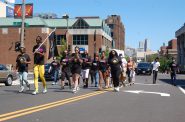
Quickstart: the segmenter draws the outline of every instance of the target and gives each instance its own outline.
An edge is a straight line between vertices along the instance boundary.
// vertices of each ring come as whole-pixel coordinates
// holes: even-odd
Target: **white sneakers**
[[[34,95],[38,94],[38,91],[34,91],[33,93],[32,91],[32,95]]]
[[[77,86],[77,87],[72,89],[72,92],[75,93],[80,90],[79,86]]]
[[[47,93],[47,89],[45,87],[42,92],[43,94]],[[38,91],[34,91],[33,93],[32,91],[32,95],[35,95],[39,93]]]
[[[24,91],[24,87],[22,85],[19,91],[19,93],[22,93]]]
[[[115,87],[114,90],[115,92],[119,92],[120,88],[119,90],[119,87]]]
[[[53,82],[52,85],[57,85],[58,83],[57,82]]]

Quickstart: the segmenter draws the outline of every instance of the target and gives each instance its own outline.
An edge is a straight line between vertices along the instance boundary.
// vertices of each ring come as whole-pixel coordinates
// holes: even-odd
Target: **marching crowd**
[[[135,72],[136,64],[130,56],[127,62],[125,58],[124,58],[122,54],[118,54],[115,50],[111,50],[107,58],[104,50],[100,54],[98,53],[94,54],[94,58],[88,55],[87,51],[81,54],[80,53],[79,47],[75,47],[74,53],[72,54],[66,50],[63,52],[62,57],[59,62],[55,56],[48,71],[53,74],[54,80],[53,85],[57,84],[59,79],[61,82],[61,89],[64,89],[65,81],[67,81],[69,87],[75,94],[79,89],[80,80],[82,77],[83,83],[83,87],[88,89],[89,85],[89,75],[91,80],[91,86],[97,87],[97,89],[101,90],[113,87],[114,91],[118,92],[120,87],[125,86],[126,79],[128,79],[129,86],[130,85],[134,84],[135,78]],[[42,38],[39,36],[37,36],[36,41],[36,45],[34,46],[32,51],[34,56],[34,86],[35,90],[31,94],[35,95],[39,93],[39,87],[38,83],[39,77],[42,82],[43,86],[43,93],[47,93],[47,86],[46,81],[44,75],[45,71],[44,62],[46,50],[46,46],[42,44]],[[16,69],[19,74],[20,84],[20,88],[19,92],[24,92],[24,83],[30,90],[30,85],[27,79],[28,73],[28,66],[31,62],[30,56],[26,53],[26,49],[23,47],[20,48],[20,53],[17,57],[16,62]],[[153,83],[156,83],[158,71],[160,66],[159,59],[160,58],[156,58],[154,62],[152,62],[153,68],[152,70],[153,74]],[[176,80],[177,65],[174,58],[170,66],[171,72],[171,81],[173,85]],[[61,71],[61,75],[59,77],[59,71]]]
[[[91,78],[91,85],[95,85],[93,86],[98,88],[97,89],[101,90],[109,88],[113,86],[114,90],[118,92],[120,87],[125,84],[126,78],[126,72],[128,76],[128,81],[130,85],[134,83],[135,77],[134,79],[135,71],[135,64],[131,57],[129,59],[127,63],[126,59],[120,54],[119,56],[115,50],[111,50],[107,59],[104,51],[100,54],[98,53],[94,54],[94,59],[90,56],[86,50],[83,54],[80,54],[79,47],[75,47],[75,53],[71,54],[66,50],[62,53],[62,57],[59,62],[56,57],[53,57],[53,61],[51,62],[51,66],[49,72],[53,74],[54,80],[53,85],[57,84],[58,78],[61,82],[61,89],[64,89],[65,84],[65,80],[67,80],[69,86],[73,93],[75,93],[79,90],[80,78],[84,79],[83,80],[83,88],[89,88],[88,80],[89,82],[89,75]],[[34,60],[34,86],[35,90],[31,93],[34,95],[38,94],[39,90],[38,81],[39,77],[42,82],[43,86],[43,93],[47,93],[47,85],[44,76],[45,69],[44,68],[44,56],[46,52],[46,48],[45,45],[41,45],[42,43],[42,39],[39,35],[36,39],[36,44],[33,48]],[[24,81],[27,86],[30,90],[30,85],[27,80],[28,70],[28,65],[32,62],[24,47],[21,46],[20,53],[17,57],[16,61],[17,63],[16,68],[19,73],[20,83],[20,88],[19,92],[24,92]],[[59,77],[59,72],[61,69],[61,76]],[[106,84],[103,86],[101,85]]]

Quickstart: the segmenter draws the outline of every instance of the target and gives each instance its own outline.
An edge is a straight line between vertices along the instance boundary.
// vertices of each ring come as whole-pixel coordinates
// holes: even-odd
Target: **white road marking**
[[[140,90],[126,90],[123,92],[133,93],[137,94],[144,93],[152,94],[156,94],[166,97],[170,97],[170,94],[166,93],[156,92],[152,92]]]
[[[142,85],[150,85],[148,86],[152,85],[150,86],[157,85],[163,85],[161,84],[152,84],[140,83],[135,83],[133,84]]]
[[[185,90],[180,86],[179,85],[177,86],[185,95]],[[183,86],[184,86],[184,85],[183,84]]]

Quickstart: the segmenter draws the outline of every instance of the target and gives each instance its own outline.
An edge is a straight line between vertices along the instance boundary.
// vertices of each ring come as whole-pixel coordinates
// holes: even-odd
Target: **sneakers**
[[[27,86],[28,90],[32,89],[31,88],[29,83]]]
[[[73,88],[72,92],[75,93],[77,92],[77,89],[75,88]]]
[[[57,82],[53,82],[52,85],[57,85]]]
[[[19,93],[22,93],[24,91],[24,87],[22,85],[19,91]]]
[[[119,87],[116,87],[114,88],[115,92],[119,92]]]
[[[72,89],[72,92],[75,93],[80,90],[79,86],[77,86],[77,87]]]
[[[43,94],[47,93],[47,89],[45,87],[42,93],[45,93]]]
[[[34,95],[38,94],[38,91],[34,91],[33,93],[32,91],[32,95]]]

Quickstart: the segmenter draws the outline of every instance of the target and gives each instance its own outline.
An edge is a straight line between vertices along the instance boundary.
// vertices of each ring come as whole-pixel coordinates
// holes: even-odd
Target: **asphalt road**
[[[1,85],[0,88],[0,121],[13,122],[80,122],[185,122],[185,75],[178,75],[178,80],[176,83],[177,87],[170,84],[169,75],[165,74],[159,74],[157,84],[153,85],[152,82],[152,76],[136,76],[136,82],[134,85],[121,88],[120,92],[114,92],[110,89],[105,91],[97,91],[97,89],[93,87],[86,89],[81,88],[80,91],[75,94],[71,93],[70,89],[66,86],[64,90],[61,90],[59,85],[51,85],[52,82],[48,82],[48,93],[44,94],[41,93],[42,87],[40,83],[40,93],[37,95],[30,95],[33,90],[33,84],[31,91],[26,91],[23,93],[18,93],[18,82],[12,86],[8,87]]]

